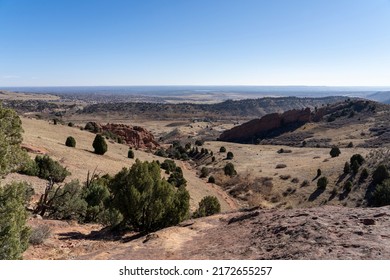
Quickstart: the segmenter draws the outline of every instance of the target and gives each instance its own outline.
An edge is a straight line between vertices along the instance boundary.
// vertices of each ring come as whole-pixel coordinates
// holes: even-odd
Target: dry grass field
[[[46,151],[49,156],[58,161],[70,171],[72,175],[67,177],[66,182],[77,178],[81,183],[86,180],[88,172],[95,172],[102,175],[107,173],[113,175],[120,171],[124,167],[129,168],[136,160],[127,158],[128,146],[116,143],[112,141],[108,141],[108,151],[103,156],[94,154],[92,144],[95,134],[85,131],[83,131],[76,127],[70,127],[63,125],[54,125],[44,120],[39,120],[28,118],[22,118],[22,125],[24,130],[23,137],[23,144]],[[191,210],[195,210],[199,202],[204,196],[213,195],[217,197],[221,203],[222,211],[228,211],[236,209],[238,206],[236,202],[225,194],[218,186],[209,184],[198,176],[195,171],[188,164],[181,162],[176,163],[182,167],[184,175],[187,181],[187,187],[191,196]],[[142,161],[164,160],[165,159],[137,149],[134,156]],[[71,148],[64,145],[65,141],[68,136],[73,136],[77,141],[76,148]],[[7,180],[14,179],[31,181],[28,176],[14,174],[10,174]],[[42,180],[31,178],[36,184],[38,191],[42,191],[44,187],[45,182]],[[35,153],[30,155],[35,158]]]

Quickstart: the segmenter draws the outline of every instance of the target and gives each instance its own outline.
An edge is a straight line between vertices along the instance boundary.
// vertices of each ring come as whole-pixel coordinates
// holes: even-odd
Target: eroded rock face
[[[276,113],[269,114],[264,116],[260,119],[255,119],[241,125],[233,128],[222,133],[218,140],[225,141],[235,142],[242,143],[250,143],[255,141],[259,138],[265,137],[269,133],[275,132],[278,130],[284,130],[292,129],[299,126],[311,121],[311,112],[309,108],[301,110],[290,110],[283,113],[282,114]]]
[[[152,133],[142,127],[138,126],[132,126],[121,124],[111,124],[109,123],[105,125],[101,125],[101,129],[103,132],[106,131],[113,133],[119,137],[121,137],[124,142],[130,146],[136,148],[148,148],[153,149],[159,146]]]

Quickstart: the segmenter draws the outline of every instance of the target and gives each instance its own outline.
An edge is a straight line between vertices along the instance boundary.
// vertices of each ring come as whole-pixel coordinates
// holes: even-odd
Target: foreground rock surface
[[[72,234],[65,234],[66,228],[61,228],[62,239],[57,240],[72,245],[67,254],[57,258],[92,259],[266,259],[390,259],[390,207],[374,208],[353,208],[324,206],[319,208],[285,210],[255,210],[247,212],[237,212],[218,215],[186,222],[179,226],[164,229],[146,236],[127,235],[116,241],[107,241],[107,236],[94,232],[88,234],[82,229],[77,235],[72,227]],[[34,254],[35,248],[30,247],[24,258],[37,258],[38,254]],[[56,244],[53,240],[54,236],[46,244]],[[90,250],[82,250],[78,248],[90,248]]]

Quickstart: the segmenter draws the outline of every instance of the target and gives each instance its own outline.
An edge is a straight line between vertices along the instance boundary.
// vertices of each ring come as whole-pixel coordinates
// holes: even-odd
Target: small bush
[[[310,182],[308,180],[305,180],[301,183],[301,187],[305,187],[310,185]]]
[[[354,174],[357,174],[359,170],[360,166],[360,165],[357,160],[354,160],[351,165],[351,169]]]
[[[176,167],[177,167],[175,162],[172,160],[165,159],[163,163],[161,163],[160,167],[165,170],[168,175],[169,173],[175,171]]]
[[[199,206],[197,210],[195,211],[194,216],[194,217],[198,218],[199,217],[203,217],[208,216],[219,213],[221,211],[221,207],[219,202],[217,198],[214,196],[206,196],[199,202]]]
[[[350,142],[347,146],[347,148],[352,148],[354,146],[353,143],[354,142]]]
[[[69,122],[68,125],[70,127],[74,127],[74,123],[73,122]]]
[[[203,145],[203,141],[199,140],[196,140],[195,143],[196,146],[202,146]]]
[[[295,177],[296,178],[294,178],[290,181],[293,183],[299,183],[299,179]]]
[[[374,206],[379,206],[377,207],[388,205],[390,205],[390,179],[385,179],[381,184],[377,185],[372,195],[372,197],[371,201]]]
[[[30,160],[26,162],[26,163],[20,171],[20,173],[25,174],[31,176],[36,176],[42,179],[51,180],[56,183],[63,182],[66,177],[71,174],[66,168],[62,167],[60,163],[50,158],[50,157],[46,155],[44,156],[36,156],[35,161]]]
[[[209,169],[206,167],[202,167],[201,171],[200,178],[204,178],[208,176],[209,174]]]
[[[215,184],[215,178],[212,176],[211,175],[208,179],[208,183],[212,183]]]
[[[104,155],[107,151],[107,144],[104,138],[101,134],[97,134],[94,140],[92,145],[94,149],[94,152],[99,155]]]
[[[282,169],[287,167],[287,165],[285,164],[277,164],[275,168],[278,169]]]
[[[71,137],[73,136],[68,136],[70,137],[67,137],[65,144],[67,147],[76,147],[76,142],[75,138]]]
[[[129,158],[133,159],[134,157],[134,151],[131,149],[129,149],[128,152],[128,158]]]
[[[219,152],[224,153],[226,152],[226,148],[224,146],[220,147],[220,148]]]
[[[31,233],[29,240],[29,243],[33,245],[38,245],[44,243],[45,240],[50,237],[51,233],[51,230],[49,226],[47,225],[39,225],[37,226],[32,228]]]
[[[215,158],[216,160],[215,156],[212,156],[212,162],[215,162]]]
[[[324,176],[324,177],[319,178],[317,182],[317,187],[320,189],[326,189],[327,185],[328,185],[328,181],[327,177]]]
[[[280,179],[285,180],[287,180],[291,178],[291,176],[289,175],[280,175],[280,177],[279,175]]]
[[[362,182],[368,178],[369,174],[367,169],[365,168],[364,168],[361,173],[360,176],[359,180]]]
[[[341,152],[339,148],[337,147],[332,147],[331,152],[330,150],[330,154],[332,158],[337,157],[341,154]]]
[[[234,156],[232,152],[229,151],[227,154],[227,157],[225,157],[229,160],[233,159]]]
[[[352,189],[352,182],[351,181],[347,181],[344,186],[344,191],[349,193]]]
[[[344,169],[343,170],[344,174],[349,174],[351,170],[351,168],[349,162],[345,162]]]
[[[372,175],[373,181],[374,184],[378,184],[382,183],[382,182],[390,177],[389,171],[385,165],[379,165],[375,170]]]
[[[362,165],[364,161],[364,159],[362,155],[358,154],[354,154],[350,159],[351,166],[353,165],[351,164],[355,161],[360,165]]]
[[[224,174],[228,176],[233,176],[237,174],[237,173],[234,167],[233,163],[227,163],[224,168]]]

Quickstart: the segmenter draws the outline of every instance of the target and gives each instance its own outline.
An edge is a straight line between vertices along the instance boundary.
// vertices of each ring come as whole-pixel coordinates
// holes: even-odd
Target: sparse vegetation
[[[230,160],[233,159],[234,156],[232,152],[229,151],[227,154],[226,159]]]
[[[278,169],[282,169],[287,167],[287,165],[285,164],[277,164],[275,168]]]
[[[226,152],[226,148],[223,146],[221,146],[219,150],[220,153],[225,153]]]

